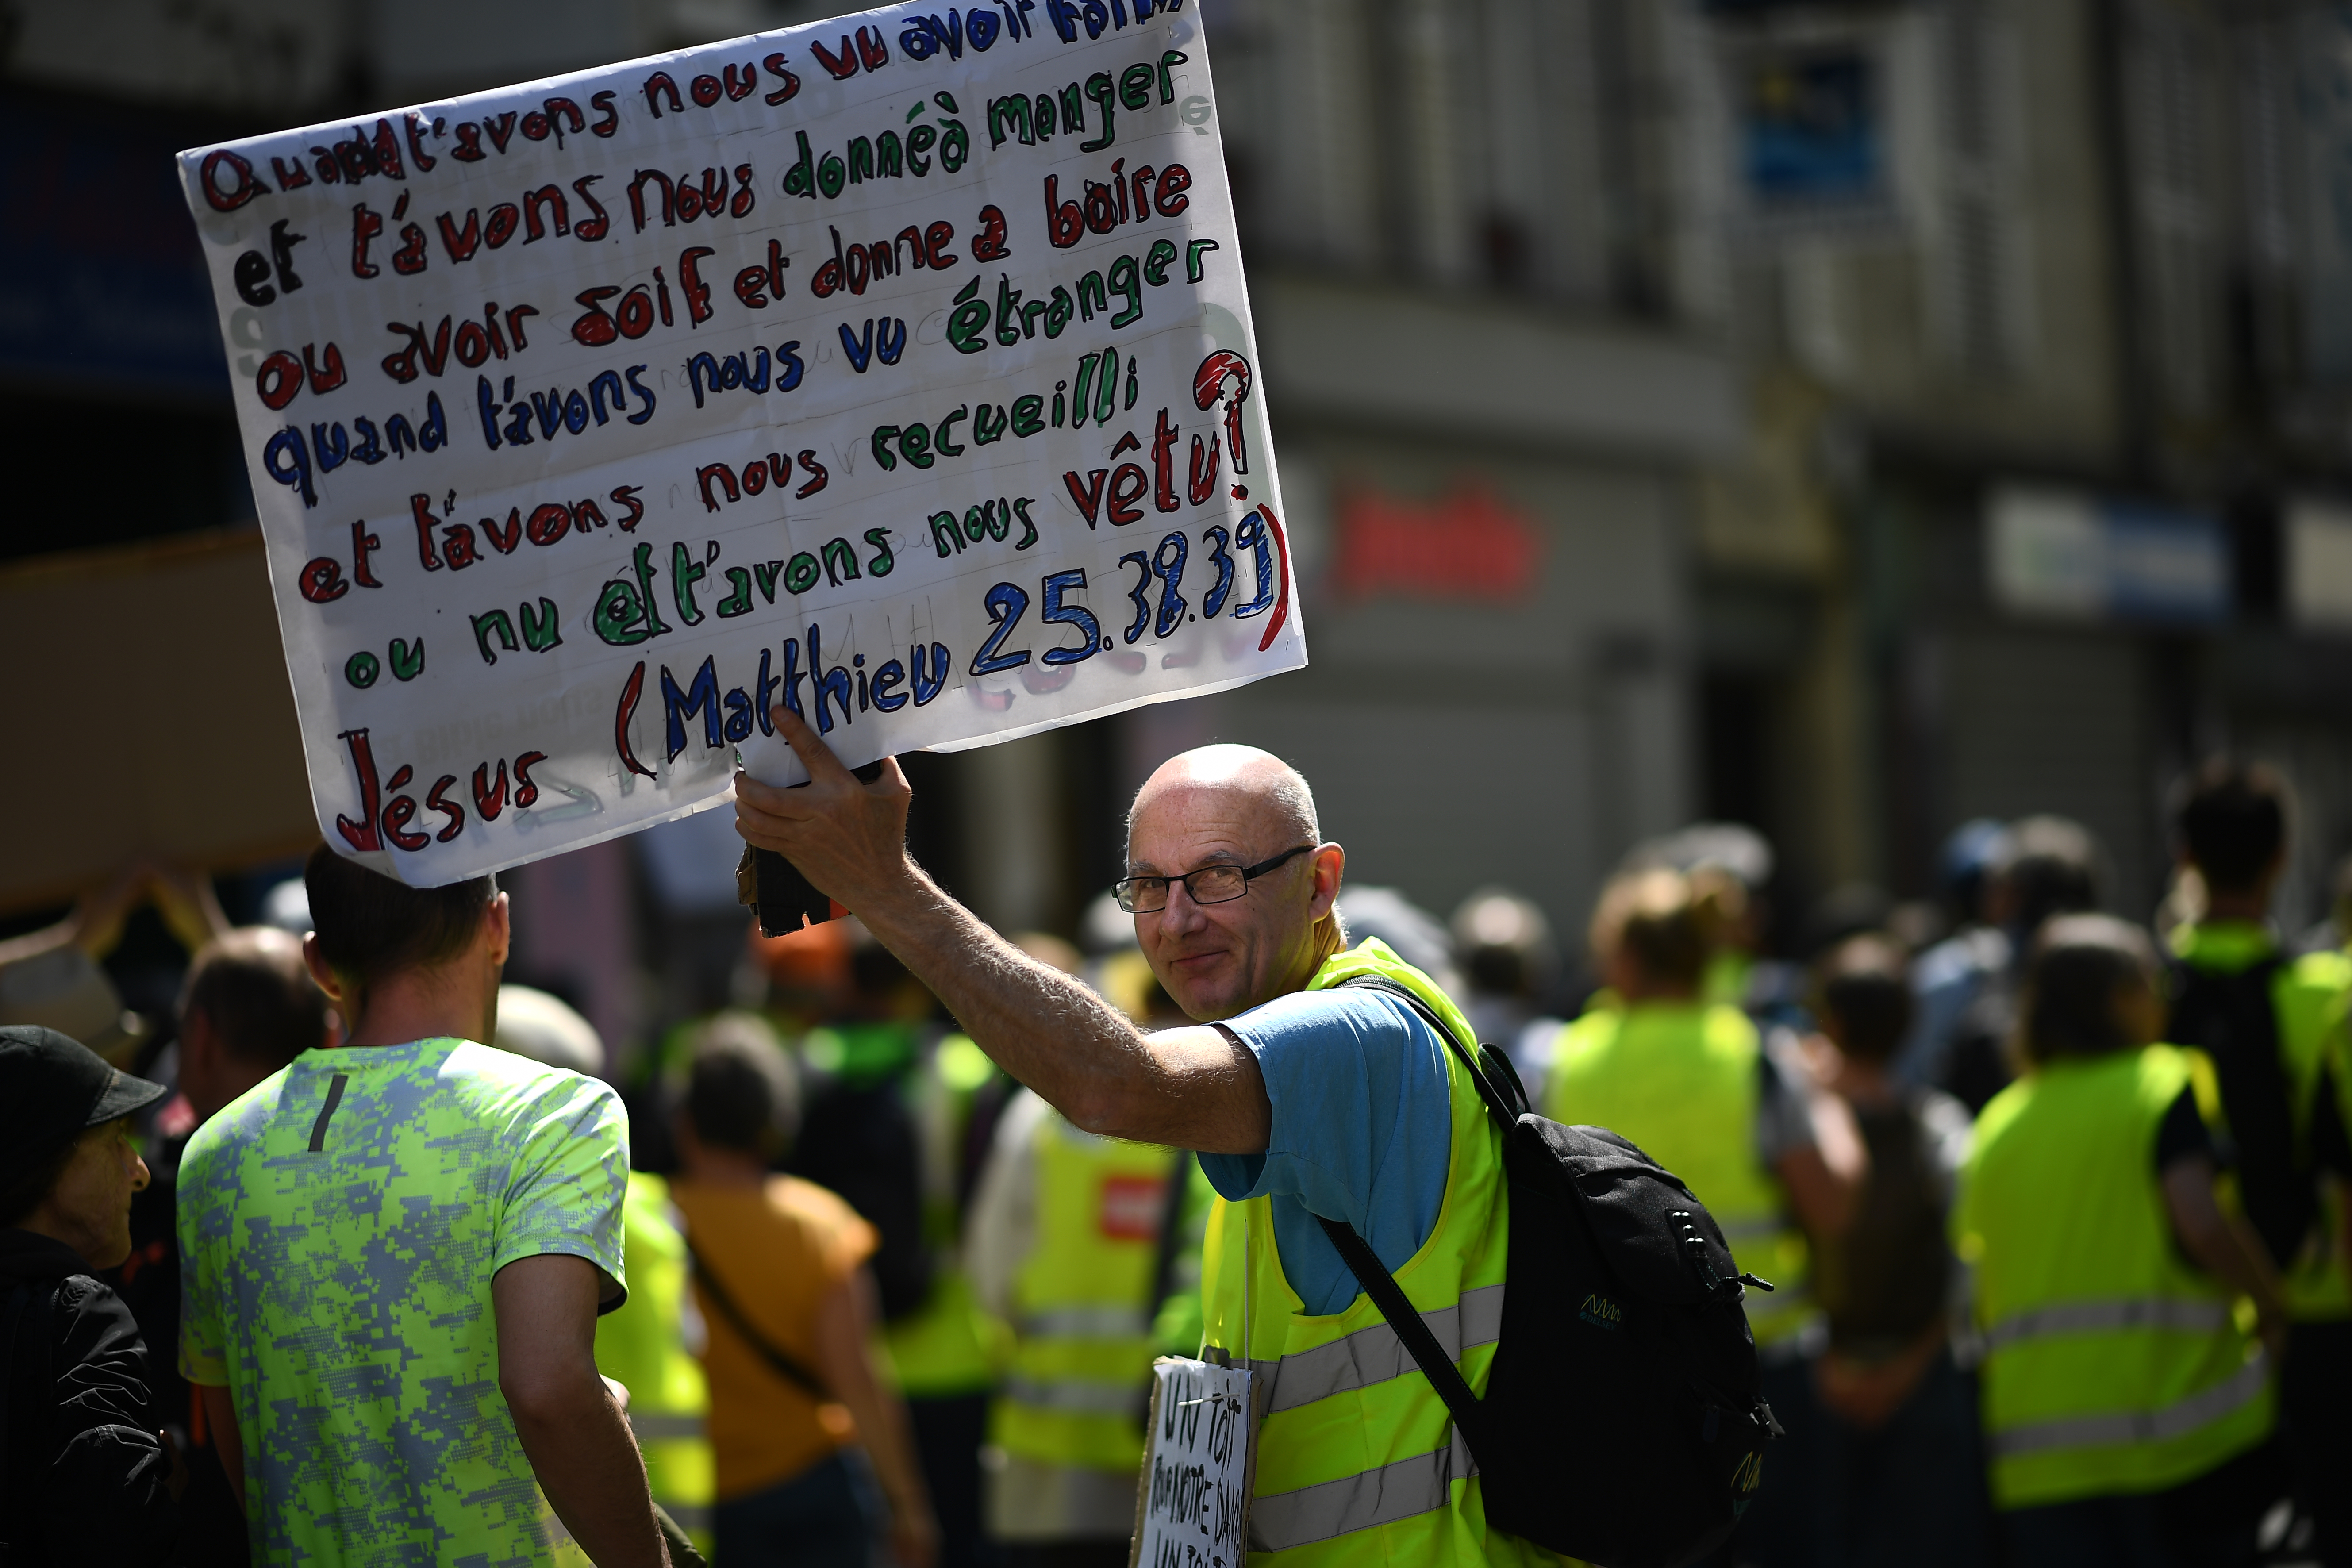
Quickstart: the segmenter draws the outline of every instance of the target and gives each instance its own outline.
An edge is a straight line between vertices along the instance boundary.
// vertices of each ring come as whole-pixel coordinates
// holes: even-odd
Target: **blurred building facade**
[[[920,760],[928,854],[1000,926],[1067,926],[1116,866],[1125,795],[1170,752],[1213,737],[1267,744],[1307,770],[1359,880],[1393,885],[1441,911],[1477,885],[1509,883],[1575,932],[1601,877],[1633,840],[1701,815],[1753,822],[1782,849],[1784,907],[1855,879],[1924,892],[1940,834],[1965,817],[2054,809],[2089,823],[2115,857],[2118,908],[2145,914],[2163,884],[2162,784],[2199,751],[2235,743],[2288,764],[2305,812],[2288,913],[2317,915],[2324,864],[2352,846],[2352,26],[2335,6],[2215,0],[1910,0],[1805,5],[1719,0],[1202,0],[1315,663],[1284,679],[971,754]],[[155,176],[158,214],[178,205],[163,153],[213,137],[369,110],[816,17],[836,7],[748,0],[418,0],[323,8],[275,0],[4,0],[5,112],[23,127],[79,126],[10,175],[19,205],[59,200],[101,153]],[[178,251],[150,235],[16,224],[0,251],[0,396],[19,424],[97,461],[126,416],[185,447],[171,508],[93,500],[56,481],[84,535],[12,538],[8,553],[250,517],[192,233]],[[141,300],[147,331],[125,335],[123,289]]]
[[[2352,847],[2352,25],[2339,6],[2195,0],[1231,0],[1208,11],[1294,506],[1321,491],[1331,575],[1317,609],[1317,670],[1223,700],[1246,738],[1276,737],[1311,763],[1325,743],[1297,706],[1341,689],[1399,718],[1411,709],[1390,669],[1459,644],[1451,584],[1358,584],[1390,518],[1350,495],[1427,498],[1458,482],[1554,509],[1574,593],[1529,600],[1520,649],[1546,646],[1566,677],[1478,737],[1458,719],[1403,755],[1472,761],[1453,811],[1416,812],[1393,769],[1312,772],[1388,803],[1337,812],[1366,869],[1434,901],[1454,897],[1455,857],[1486,858],[1477,827],[1442,825],[1504,806],[1505,866],[1574,930],[1591,876],[1654,812],[1753,823],[1779,844],[1784,904],[1844,881],[1927,892],[1942,834],[1971,816],[2057,811],[2079,817],[2105,842],[2116,908],[2144,916],[2164,890],[2166,784],[2198,754],[2221,745],[2269,756],[2298,785],[2302,829],[2282,912],[2291,923],[2324,912],[2327,868]],[[1365,415],[1317,374],[1342,353],[1297,351],[1306,301],[1353,301],[1348,337],[1440,357],[1465,329],[1417,316],[1425,340],[1397,342],[1404,311],[1387,300],[1496,322],[1565,403],[1588,385],[1630,420],[1654,382],[1608,359],[1604,343],[1727,382],[1728,410],[1702,412],[1695,382],[1668,400],[1685,416],[1667,428],[1491,418],[1423,438],[1404,425],[1351,448]],[[1626,695],[1656,727],[1645,740],[1611,727]],[[1465,617],[1499,638],[1521,631],[1500,605]]]

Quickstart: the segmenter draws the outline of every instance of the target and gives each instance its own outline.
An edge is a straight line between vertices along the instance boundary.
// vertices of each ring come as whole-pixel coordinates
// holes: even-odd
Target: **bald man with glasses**
[[[1349,1335],[1386,1329],[1324,1228],[1326,1219],[1352,1226],[1424,1315],[1445,1312],[1465,1378],[1482,1393],[1500,1323],[1506,1248],[1500,1146],[1459,1059],[1431,1019],[1475,1050],[1474,1032],[1442,989],[1375,941],[1349,952],[1336,907],[1346,852],[1322,837],[1307,782],[1276,756],[1245,746],[1211,745],[1171,759],[1139,790],[1129,817],[1127,871],[1115,889],[1155,975],[1195,1026],[1146,1034],[1082,984],[1024,954],[934,884],[905,849],[909,786],[893,760],[863,784],[788,710],[772,718],[812,775],[808,786],[784,789],[737,776],[738,831],[753,846],[784,854],[814,886],[849,910],[949,1006],[973,1039],[1007,1071],[1089,1133],[1195,1150],[1218,1197],[1203,1262],[1207,1349],[1250,1364],[1273,1389],[1264,1401],[1251,1548],[1283,1557],[1333,1549],[1388,1561],[1556,1562],[1485,1523],[1475,1465],[1423,1376],[1349,1366]]]

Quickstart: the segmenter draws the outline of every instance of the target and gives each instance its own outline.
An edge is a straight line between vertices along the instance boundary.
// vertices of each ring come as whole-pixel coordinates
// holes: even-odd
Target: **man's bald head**
[[[1131,805],[1127,823],[1130,846],[1138,821],[1155,799],[1174,792],[1217,792],[1249,797],[1264,813],[1262,819],[1268,826],[1282,830],[1292,843],[1318,844],[1322,838],[1311,789],[1298,771],[1271,753],[1251,746],[1220,743],[1193,749],[1166,761],[1143,784]]]
[[[1323,841],[1311,791],[1301,774],[1278,758],[1255,748],[1223,743],[1186,752],[1160,766],[1139,792],[1129,817],[1127,868],[1131,877],[1169,879],[1165,907],[1135,914],[1138,940],[1163,986],[1187,1014],[1202,1022],[1224,1017],[1306,985],[1320,963],[1345,945],[1335,901],[1343,874],[1344,851]],[[1219,866],[1262,869],[1238,896],[1197,902],[1181,879],[1196,870]]]

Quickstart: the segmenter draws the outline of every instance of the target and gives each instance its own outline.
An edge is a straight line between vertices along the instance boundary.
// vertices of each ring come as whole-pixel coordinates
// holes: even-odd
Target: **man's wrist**
[[[937,908],[944,895],[908,854],[902,853],[897,865],[851,911],[878,935],[884,928],[906,929]]]

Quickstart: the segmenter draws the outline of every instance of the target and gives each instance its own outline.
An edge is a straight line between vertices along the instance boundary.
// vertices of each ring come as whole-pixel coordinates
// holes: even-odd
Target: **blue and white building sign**
[[[1986,547],[1990,597],[2001,609],[2030,617],[2182,626],[2213,625],[2227,620],[2233,597],[2228,538],[2218,517],[2052,488],[2005,486],[1993,490],[1987,506]]]

